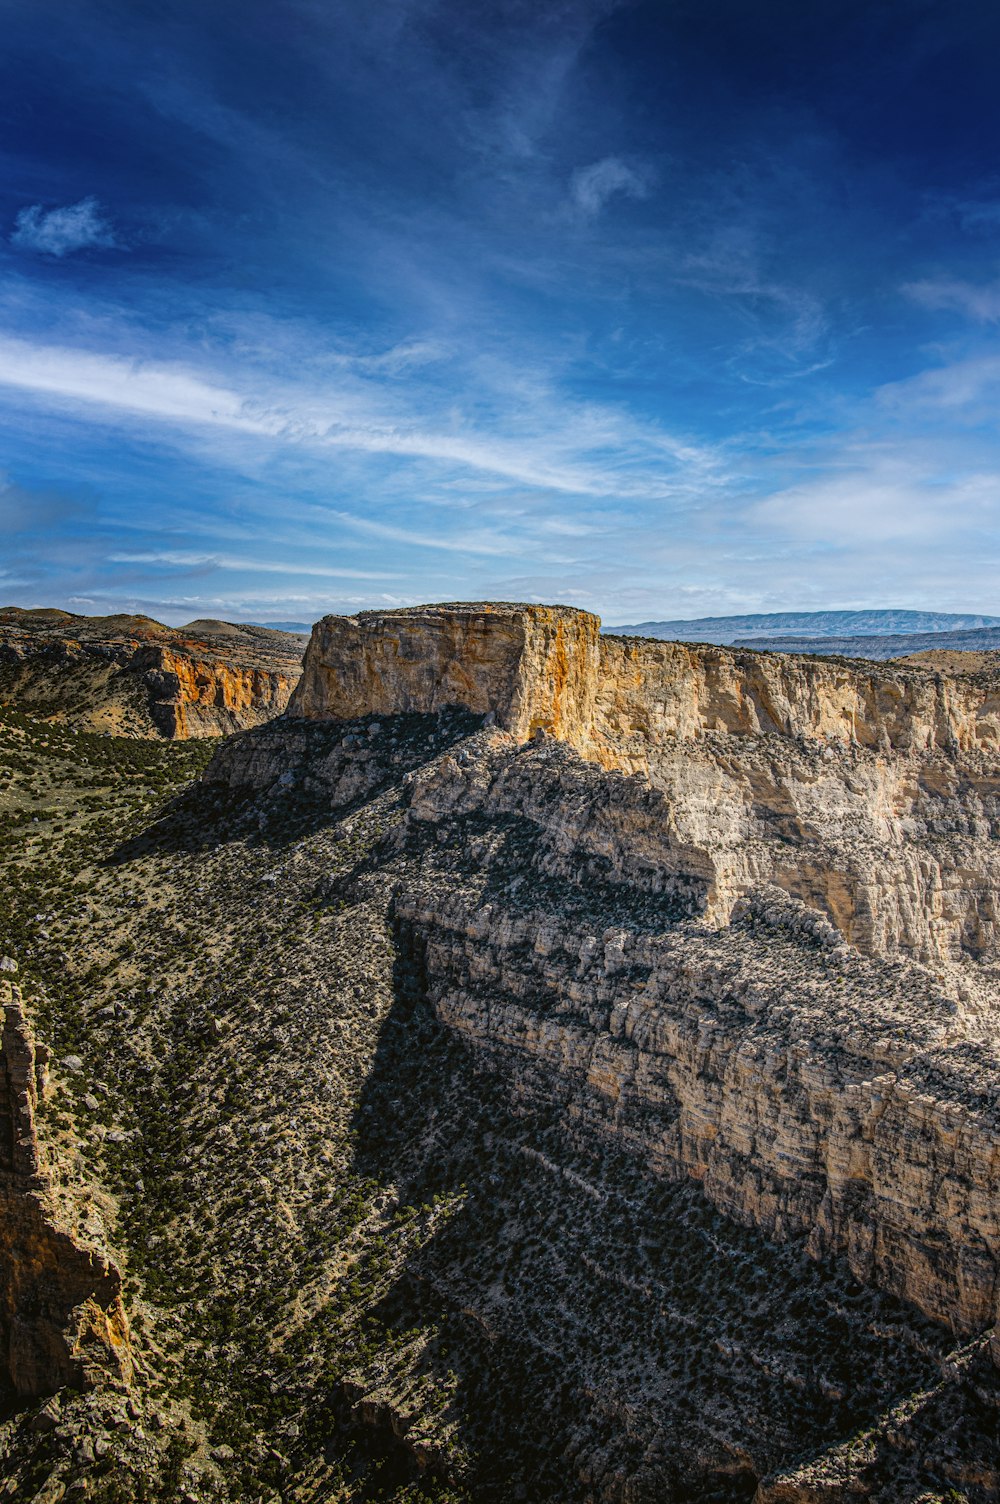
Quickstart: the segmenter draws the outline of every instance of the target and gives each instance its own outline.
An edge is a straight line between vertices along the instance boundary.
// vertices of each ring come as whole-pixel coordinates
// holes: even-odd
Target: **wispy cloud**
[[[951,361],[894,382],[884,384],[874,393],[879,408],[898,416],[917,418],[924,424],[931,418],[945,416],[948,422],[963,421],[976,422],[985,417],[994,422],[1000,393],[1000,355],[979,355]]]
[[[611,198],[618,195],[634,199],[645,199],[652,189],[652,174],[648,168],[631,165],[618,156],[609,156],[573,171],[570,184],[570,197],[577,211],[588,219],[597,217]]]
[[[943,278],[912,282],[904,285],[903,292],[924,307],[934,310],[956,311],[977,322],[992,323],[1000,322],[1000,280],[978,284],[964,280]]]
[[[10,240],[18,248],[56,258],[61,258],[85,249],[110,249],[120,247],[119,240],[95,197],[87,197],[74,204],[46,210],[41,204],[25,207],[18,212]]]
[[[470,530],[448,532],[441,528],[431,532],[366,519],[342,512],[332,514],[348,527],[368,536],[408,546],[453,553],[479,555],[490,557],[521,557],[537,548],[537,538],[530,527],[519,535],[488,527]]]
[[[249,574],[270,573],[292,577],[302,576],[335,579],[389,581],[399,578],[398,574],[305,563],[298,561],[257,560],[251,557],[235,557],[206,552],[202,553],[171,550],[114,552],[107,557],[111,563],[147,564],[196,569],[215,569]]]
[[[498,418],[506,432],[484,432],[453,418],[449,429],[426,427],[421,416],[387,409],[356,384],[305,390],[273,379],[254,390],[240,391],[181,363],[132,360],[116,355],[0,337],[0,384],[30,392],[50,402],[104,408],[120,416],[140,416],[185,429],[221,429],[245,438],[320,449],[341,449],[424,460],[491,474],[535,489],[586,496],[665,498],[686,490],[695,466],[704,478],[717,462],[709,447],[679,440],[650,422],[640,422],[606,404],[558,403],[507,411]]]

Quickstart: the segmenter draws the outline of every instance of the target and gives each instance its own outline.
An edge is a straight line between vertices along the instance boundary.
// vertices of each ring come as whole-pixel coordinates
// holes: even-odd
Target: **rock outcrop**
[[[37,1015],[65,1068],[63,1110],[41,1113],[40,1137],[63,1155],[50,1173],[114,1191],[100,1204],[127,1272],[141,1386],[122,1401],[124,1430],[97,1393],[63,1395],[36,1418],[23,1406],[0,1426],[0,1462],[22,1492],[164,1499],[459,1497],[482,1503],[635,1504],[943,1500],[951,1487],[973,1504],[1000,1499],[1000,1374],[989,1357],[996,1270],[996,1015],[989,943],[929,965],[893,949],[895,930],[862,927],[790,888],[867,851],[873,917],[886,912],[895,876],[878,851],[877,800],[905,795],[926,825],[908,835],[913,860],[960,837],[980,862],[994,814],[988,752],[888,751],[773,731],[650,741],[649,771],[608,768],[555,737],[490,725],[490,709],[380,710],[347,720],[287,716],[222,741],[199,784],[147,789],[148,764],[196,766],[198,753],[170,743],[120,758],[127,826],[92,818],[77,793],[91,778],[63,735],[18,716],[0,750],[18,770],[0,851],[0,950],[47,984]],[[914,882],[905,923],[915,928],[932,899]],[[63,807],[50,835],[24,808]],[[973,886],[955,866],[953,893]]]
[[[0,1004],[3,1014],[0,1079],[0,1363],[11,1386],[21,1396],[46,1395],[66,1386],[85,1387],[100,1379],[128,1380],[132,1371],[128,1324],[121,1296],[121,1274],[106,1248],[83,1239],[71,1224],[72,1196],[58,1197],[36,1130],[36,1112],[46,1088],[48,1053],[34,1041],[19,989],[5,980],[0,983]]]
[[[779,654],[600,635],[600,619],[574,608],[490,603],[421,607],[322,619],[314,629],[289,714],[317,720],[406,711],[434,711],[453,705],[496,716],[498,724],[522,740],[541,728],[607,766],[645,768],[665,740],[696,740],[712,733],[734,736],[778,735],[857,745],[875,750],[996,750],[1000,742],[1000,677],[991,675],[945,676],[911,666],[815,661]]]
[[[326,616],[315,626],[304,661],[302,678],[289,706],[289,715],[315,719],[347,719],[372,713],[431,712],[458,705],[479,714],[492,713],[501,725],[523,740],[540,729],[577,744],[592,720],[600,668],[599,618],[570,608],[494,604],[445,606],[362,613],[355,617]]]
[[[145,617],[74,617],[66,613],[7,611],[0,612],[0,696],[9,703],[83,729],[170,739],[220,736],[264,722],[282,713],[299,675],[302,640],[288,633],[208,621],[173,630]]]
[[[400,911],[424,938],[429,992],[441,1016],[484,1056],[529,1062],[576,1118],[601,1117],[659,1172],[697,1178],[716,1205],[779,1238],[804,1237],[814,1255],[843,1254],[859,1278],[878,1282],[964,1334],[996,1322],[1000,1267],[1000,1131],[994,988],[999,975],[996,835],[1000,830],[1000,675],[944,675],[914,667],[819,661],[600,635],[598,619],[564,608],[469,605],[326,619],[317,625],[289,716],[323,720],[460,706],[494,719],[514,739],[471,769],[445,763],[410,788],[410,821],[525,819],[544,834],[542,870],[574,882],[601,881],[659,897],[696,922],[656,941],[628,929],[580,934],[443,887],[400,897]],[[511,758],[511,751],[540,729],[599,766],[591,772],[563,751]],[[807,936],[809,962],[783,974],[781,960],[789,925]]]
[[[444,1289],[492,1354],[516,1334],[543,1349],[574,1416],[571,1432],[549,1429],[590,1499],[749,1499],[753,1493],[803,1504],[821,1483],[829,1499],[920,1497],[921,1465],[957,1484],[975,1476],[981,1501],[995,1497],[996,1376],[989,1375],[989,1335],[996,1309],[1000,1144],[995,1036],[955,998],[950,973],[860,954],[823,913],[761,883],[723,921],[705,916],[712,869],[671,834],[668,799],[645,778],[606,771],[550,738],[526,744],[487,728],[415,760],[421,717],[380,715],[337,725],[291,718],[224,744],[205,777],[208,790],[229,792],[268,846],[294,810],[332,832],[347,861],[342,877],[309,878],[303,842],[282,862],[279,889],[321,894],[361,938],[364,901],[392,903],[396,985],[357,1124],[366,1167],[383,1139],[396,1171],[421,1144],[437,1163],[464,1140],[467,1214],[442,1246],[430,1247],[412,1270],[419,1289]],[[358,1416],[426,1449],[421,1372],[409,1351],[379,1356],[349,1381]],[[473,1066],[472,1098],[460,1096],[438,1041],[404,1047],[398,1035],[417,997]],[[962,1351],[895,1387],[885,1367],[928,1342],[918,1311],[958,1336]],[[851,1352],[871,1341],[866,1365],[893,1394],[846,1418],[841,1402],[861,1381],[821,1322],[832,1310]],[[703,1247],[683,1243],[696,1188],[723,1215]],[[387,806],[399,813],[366,862],[353,846],[367,810],[384,830]],[[734,1227],[789,1259],[778,1277],[758,1241],[748,1258],[733,1249]],[[486,1405],[482,1352],[455,1365]],[[718,1330],[716,1314],[730,1296],[740,1307],[739,1329]],[[829,1303],[805,1293],[811,1279],[843,1281]],[[516,1175],[493,1160],[499,1143],[519,1145]],[[317,1014],[307,1030],[316,1061],[327,1037]],[[694,1306],[673,1281],[706,1280]],[[510,1103],[506,1125],[489,1116],[498,1092]],[[424,736],[461,716],[425,716]],[[805,1345],[793,1360],[781,1345],[793,1331]]]
[[[934,965],[998,957],[997,902],[1000,867],[992,837],[999,829],[1000,672],[946,675],[914,666],[835,663],[729,649],[600,636],[598,618],[567,608],[476,605],[329,617],[317,624],[288,714],[309,719],[345,718],[403,710],[430,712],[451,704],[488,714],[520,741],[542,730],[604,767],[638,774],[663,796],[649,817],[653,846],[683,853],[697,880],[705,880],[705,914],[724,920],[741,894],[770,881],[827,913],[848,941],[871,954],[908,956]]]

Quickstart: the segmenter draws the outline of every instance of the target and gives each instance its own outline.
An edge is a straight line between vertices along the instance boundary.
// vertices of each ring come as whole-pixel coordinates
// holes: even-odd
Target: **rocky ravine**
[[[320,622],[287,716],[222,744],[199,785],[104,837],[82,798],[40,836],[28,810],[48,738],[11,722],[20,814],[8,830],[1,918],[37,1034],[54,1052],[41,1150],[77,1188],[104,1186],[102,1247],[122,1272],[134,1375],[82,1376],[42,1413],[13,1406],[0,1438],[16,1488],[203,1499],[734,1500],[994,1500],[1000,1497],[996,1341],[1000,1148],[990,850],[997,800],[989,679],[805,662],[599,638],[595,618],[552,608],[447,607]],[[65,745],[60,778],[108,749]]]
[[[59,611],[28,611],[8,607],[0,612],[0,699],[81,729],[124,735],[181,738],[223,735],[264,722],[281,713],[299,676],[303,641],[292,634],[216,621],[197,621],[175,630],[142,616],[85,617]]]

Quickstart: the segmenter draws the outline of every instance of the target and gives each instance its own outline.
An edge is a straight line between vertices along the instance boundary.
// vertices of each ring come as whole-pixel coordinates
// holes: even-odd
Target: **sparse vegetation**
[[[607,868],[557,861],[533,815],[438,809],[432,818],[407,820],[410,773],[432,780],[447,757],[475,766],[487,749],[471,716],[383,718],[376,738],[368,725],[274,727],[239,754],[274,760],[261,790],[198,780],[214,747],[84,737],[7,709],[0,722],[13,773],[4,801],[0,949],[17,957],[39,1034],[54,1050],[55,1089],[43,1111],[43,1134],[77,1182],[109,1190],[97,1210],[124,1272],[139,1370],[140,1419],[117,1431],[109,1416],[120,1396],[63,1397],[58,1434],[110,1438],[93,1462],[55,1454],[19,1411],[0,1436],[19,1489],[89,1478],[88,1498],[123,1499],[482,1501],[614,1498],[685,1498],[750,1499],[760,1473],[858,1430],[877,1437],[871,1468],[897,1466],[879,1420],[900,1394],[933,1388],[949,1337],[845,1274],[723,1219],[694,1188],[658,1178],[594,1118],[574,1117],[534,1072],[520,1072],[513,1096],[504,1063],[472,1051],[427,1001],[428,937],[419,908],[447,893],[476,909],[499,903],[516,925],[502,985],[543,1002],[525,935],[554,932],[567,947],[600,923],[656,936],[690,922],[691,893],[643,893],[614,882]],[[952,1385],[933,1405],[934,1427],[946,1438],[968,1418]],[[735,1467],[725,1438],[737,1437],[751,1465]]]

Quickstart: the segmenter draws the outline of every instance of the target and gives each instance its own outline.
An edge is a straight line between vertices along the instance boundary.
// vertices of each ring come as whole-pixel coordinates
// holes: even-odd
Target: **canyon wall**
[[[639,782],[593,772],[567,751],[531,748],[512,761],[496,751],[468,765],[446,762],[411,783],[407,826],[459,830],[520,819],[531,836],[533,869],[509,896],[492,888],[488,872],[445,885],[440,874],[402,890],[397,910],[419,938],[430,997],[440,1016],[529,1096],[548,1093],[560,1102],[570,1128],[604,1127],[658,1172],[698,1180],[717,1207],[780,1240],[802,1236],[813,1256],[843,1255],[858,1278],[892,1290],[963,1333],[995,1322],[1000,1281],[1000,1071],[995,1020],[958,1002],[948,978],[917,964],[864,957],[821,914],[776,887],[761,886],[737,904],[724,927],[703,923],[705,877],[696,854],[664,840],[657,857],[649,837],[660,796]],[[587,926],[557,916],[534,898],[552,880],[607,896]]]
[[[1000,885],[1000,764],[996,756],[1000,717],[1000,674],[942,674],[912,666],[822,661],[644,639],[600,638],[598,618],[568,608],[476,606],[426,608],[323,619],[315,629],[288,715],[317,721],[462,706],[494,719],[520,741],[543,730],[608,770],[636,773],[662,794],[646,839],[687,856],[705,886],[704,913],[723,922],[739,897],[761,883],[774,883],[826,913],[850,942],[867,952],[949,965],[1000,958],[996,894]]]
[[[314,719],[347,719],[366,714],[437,711],[459,705],[479,714],[492,713],[503,727],[523,740],[540,728],[576,744],[593,718],[600,668],[599,618],[563,607],[484,605],[441,606],[362,613],[355,617],[326,616],[315,626],[305,657],[302,678],[288,708],[290,715]]]
[[[316,624],[289,713],[317,720],[404,711],[434,711],[457,704],[477,713],[493,712],[500,725],[522,740],[540,727],[609,767],[645,768],[665,739],[693,740],[714,733],[736,736],[778,735],[855,744],[877,750],[994,750],[1000,742],[1000,675],[946,675],[912,666],[815,660],[734,649],[600,635],[600,618],[573,608],[495,604],[420,607],[327,618]]]
[[[666,934],[625,928],[580,932],[550,916],[516,917],[517,903],[488,904],[481,888],[465,898],[438,873],[431,887],[402,890],[398,910],[422,945],[429,993],[440,1016],[525,1091],[550,1093],[574,1123],[601,1122],[660,1173],[696,1178],[716,1205],[778,1238],[803,1238],[814,1256],[843,1255],[859,1278],[884,1286],[963,1333],[995,1322],[1000,1281],[1000,1140],[996,1106],[1000,775],[1000,677],[981,673],[947,675],[911,666],[821,661],[598,635],[597,619],[566,609],[466,606],[326,619],[317,626],[288,722],[436,711],[456,704],[497,721],[488,752],[466,764],[447,758],[408,785],[409,823],[522,822],[537,844],[532,882],[553,881],[656,900]]]
[[[293,668],[277,669],[227,662],[196,648],[186,652],[169,648],[140,648],[129,665],[140,676],[148,693],[150,718],[161,735],[171,739],[225,735],[272,719],[283,712],[298,677]]]

